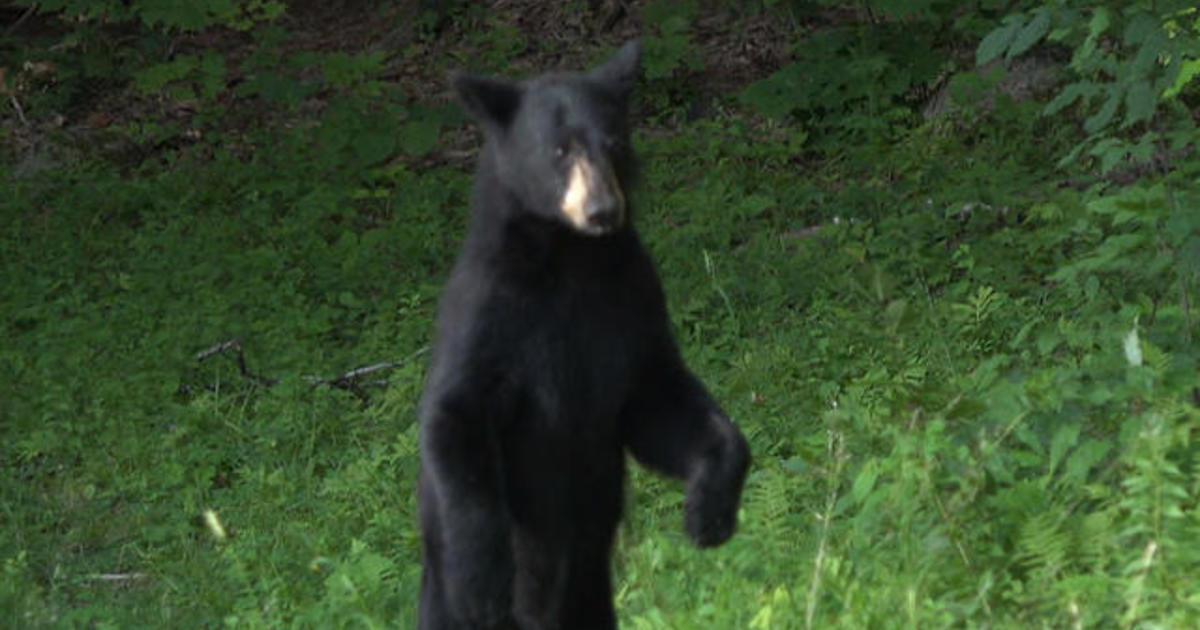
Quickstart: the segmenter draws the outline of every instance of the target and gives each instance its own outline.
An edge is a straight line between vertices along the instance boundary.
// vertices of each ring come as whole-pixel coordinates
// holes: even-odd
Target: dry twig
[[[140,572],[131,572],[127,573],[103,573],[91,575],[87,579],[94,581],[117,582],[140,580],[146,578],[147,574]]]
[[[4,37],[11,37],[17,30],[29,17],[35,13],[38,7],[37,3],[33,3],[5,30]]]
[[[389,381],[384,377],[371,380],[363,380],[364,378],[386,370],[395,369],[428,352],[430,347],[425,346],[397,361],[383,361],[352,369],[331,378],[316,376],[305,376],[304,380],[314,387],[323,386],[345,390],[358,398],[365,404],[370,403],[370,397],[365,388],[386,387]],[[199,363],[217,354],[232,354],[241,375],[245,378],[259,385],[270,386],[277,383],[278,379],[259,375],[249,370],[245,358],[243,345],[240,339],[234,338],[213,345],[199,352],[194,356]]]
[[[269,386],[276,384],[278,379],[260,376],[249,371],[245,360],[243,347],[240,339],[235,338],[214,345],[196,354],[196,360],[201,362],[214,355],[226,353],[232,351],[240,373],[244,377],[260,385]]]
[[[16,113],[23,126],[29,127],[30,125],[18,100],[15,94],[10,94],[10,101]]]
[[[395,369],[424,354],[429,350],[429,346],[424,346],[408,356],[398,361],[386,361],[352,369],[330,379],[314,376],[304,377],[313,386],[326,386],[345,390],[356,396],[365,404],[369,402],[369,396],[365,389],[367,387],[385,387],[388,383],[388,379],[379,379],[363,382],[362,378],[381,371]]]

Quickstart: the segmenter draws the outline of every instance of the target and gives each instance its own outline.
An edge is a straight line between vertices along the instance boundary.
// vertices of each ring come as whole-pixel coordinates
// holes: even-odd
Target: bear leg
[[[724,543],[734,532],[742,488],[750,460],[749,449],[745,438],[711,397],[697,378],[677,360],[668,365],[646,370],[649,378],[640,384],[622,414],[624,442],[639,462],[666,475],[685,480],[687,487],[685,514],[685,528],[693,542],[702,548]]]

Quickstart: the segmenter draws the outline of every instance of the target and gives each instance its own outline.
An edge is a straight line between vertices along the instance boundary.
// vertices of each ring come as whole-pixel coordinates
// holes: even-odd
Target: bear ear
[[[607,84],[624,95],[629,93],[635,85],[640,61],[640,41],[635,39],[626,43],[610,58],[601,65],[590,72],[589,76],[593,79]]]
[[[462,106],[469,115],[482,124],[500,129],[506,129],[513,121],[520,101],[521,91],[517,84],[503,80],[476,76],[464,73],[455,73],[450,78],[450,82],[455,91]]]

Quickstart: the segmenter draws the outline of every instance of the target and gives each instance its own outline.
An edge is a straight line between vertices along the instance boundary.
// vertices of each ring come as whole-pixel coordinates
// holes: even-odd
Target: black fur
[[[702,548],[722,543],[731,535],[750,453],[743,437],[682,362],[670,332],[662,291],[654,267],[628,219],[600,235],[578,229],[563,218],[559,203],[565,184],[564,155],[583,155],[606,170],[624,191],[633,176],[626,111],[638,61],[637,43],[631,43],[591,73],[545,75],[521,84],[459,75],[452,82],[466,110],[482,124],[487,136],[475,182],[472,221],[439,309],[435,347],[420,411],[422,462],[419,497],[425,556],[419,617],[421,630],[579,630],[616,628],[609,569],[612,541],[621,514],[625,448],[644,465],[687,482],[685,529]]]

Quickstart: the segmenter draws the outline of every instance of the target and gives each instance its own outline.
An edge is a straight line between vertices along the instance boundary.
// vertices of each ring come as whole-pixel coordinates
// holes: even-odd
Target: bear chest
[[[547,421],[555,424],[578,421],[588,427],[596,427],[614,419],[619,409],[629,395],[641,352],[648,344],[644,330],[644,314],[639,313],[638,305],[620,293],[598,291],[575,291],[544,300],[518,321],[525,322],[514,358],[519,388],[532,396],[537,408]]]

